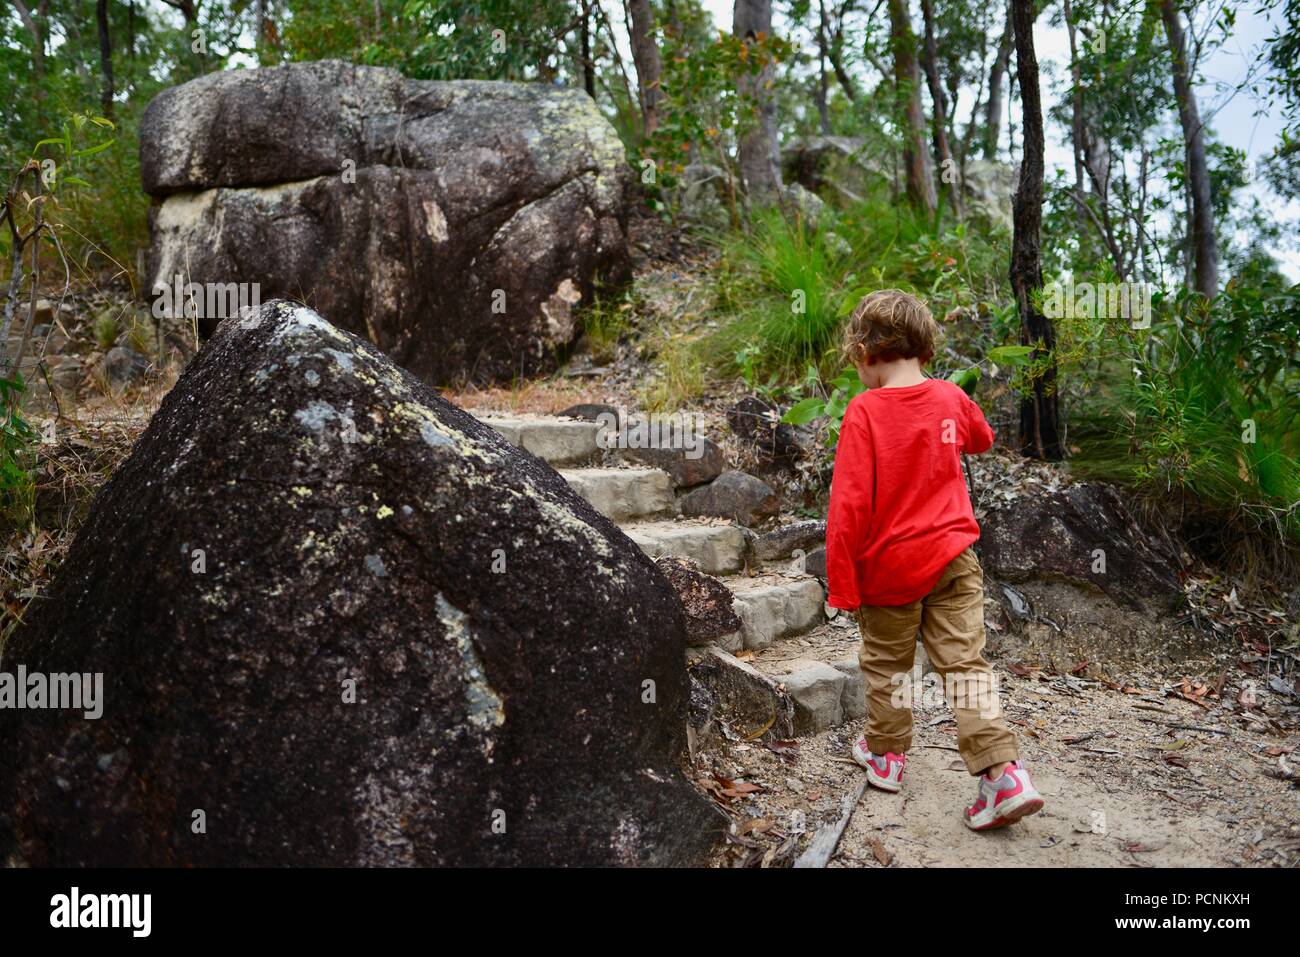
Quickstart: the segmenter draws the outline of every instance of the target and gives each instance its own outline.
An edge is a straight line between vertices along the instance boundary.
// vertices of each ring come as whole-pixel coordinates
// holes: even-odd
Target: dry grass
[[[459,407],[479,411],[542,414],[554,414],[573,405],[591,401],[592,388],[589,380],[552,377],[516,383],[504,386],[470,387],[441,390],[442,396]]]
[[[174,371],[137,390],[118,396],[105,395],[87,399],[74,408],[63,407],[62,414],[34,409],[27,413],[40,430],[53,418],[53,441],[44,441],[36,447],[34,510],[23,521],[0,528],[0,646],[24,619],[29,603],[46,590],[87,513],[93,496],[127,457],[175,379]]]

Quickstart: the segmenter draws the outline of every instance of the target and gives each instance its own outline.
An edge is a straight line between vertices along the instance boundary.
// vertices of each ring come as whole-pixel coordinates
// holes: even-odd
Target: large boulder
[[[963,172],[962,186],[968,209],[972,212],[984,216],[994,223],[1002,225],[1009,231],[1012,227],[1012,199],[1018,183],[1018,171],[1015,167],[996,161],[975,159],[968,161]]]
[[[306,302],[332,323],[369,338],[410,371],[431,382],[496,379],[546,370],[579,333],[574,310],[591,299],[596,280],[624,281],[630,274],[626,235],[629,175],[619,137],[584,92],[546,85],[475,81],[413,81],[389,69],[322,61],[267,68],[213,73],[161,93],[147,108],[140,126],[143,188],[158,200],[151,212],[150,282],[154,290],[186,283],[209,284],[200,327],[209,335],[221,315],[227,284],[257,283],[262,301],[280,295]],[[169,294],[159,311],[176,314],[191,297]]]
[[[102,674],[102,717],[86,720],[81,710],[0,710],[0,859],[40,865],[556,865],[679,864],[699,861],[716,834],[717,815],[681,773],[687,710],[684,625],[678,599],[652,561],[543,463],[443,399],[368,344],[299,307],[277,300],[224,323],[171,391],[129,457],[101,492],[45,599],[1,651],[0,672]]]
[[[1113,486],[1087,482],[1058,490],[1029,493],[989,510],[981,519],[980,559],[987,576],[987,591],[1002,607],[1001,624],[1008,632],[995,650],[1049,663],[1069,671],[1086,661],[1099,672],[1136,663],[1169,664],[1212,647],[1212,639],[1179,621],[1183,592],[1180,581],[1181,564],[1174,548],[1141,522]]]
[[[1001,582],[1021,583],[1039,580],[1065,581],[1107,596],[1114,602],[1144,615],[1167,615],[1181,599],[1178,558],[1173,548],[1140,525],[1113,487],[1099,483],[1083,483],[1058,491],[1032,494],[988,510],[981,522],[982,565]]]
[[[788,183],[795,183],[826,198],[834,196],[842,200],[858,201],[868,194],[874,182],[884,182],[888,176],[868,153],[865,139],[837,136],[808,136],[787,141],[781,148],[783,180]]]

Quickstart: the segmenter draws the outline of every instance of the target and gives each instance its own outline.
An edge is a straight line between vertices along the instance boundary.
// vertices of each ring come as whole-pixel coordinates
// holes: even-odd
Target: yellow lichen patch
[[[394,513],[393,509],[386,505],[382,505],[376,514],[378,519],[385,519],[393,515]]]
[[[312,495],[313,493],[311,489],[305,486],[295,486],[292,490],[295,494],[301,497],[307,497]]]

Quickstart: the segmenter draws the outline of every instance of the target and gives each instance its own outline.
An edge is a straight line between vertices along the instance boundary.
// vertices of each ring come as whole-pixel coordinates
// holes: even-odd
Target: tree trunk
[[[776,132],[776,104],[770,86],[775,77],[775,66],[770,64],[755,76],[743,76],[738,83],[738,92],[742,99],[751,101],[757,114],[756,120],[750,120],[747,132],[741,136],[739,146],[739,166],[746,190],[751,201],[770,202],[777,199],[781,187],[779,149]],[[772,17],[771,0],[735,0],[733,19],[733,34],[748,43],[756,42],[760,34],[766,37],[772,34]]]
[[[925,124],[920,97],[920,73],[915,51],[915,42],[907,6],[907,0],[888,0],[891,28],[891,42],[893,49],[895,82],[898,98],[898,109],[903,122],[904,134],[903,162],[906,171],[907,193],[911,202],[928,213],[933,213],[936,205],[932,171],[925,139]]]
[[[935,33],[932,0],[921,0],[925,31],[923,51],[924,66],[932,103],[932,132],[935,161],[939,171],[940,190],[946,193],[954,211],[959,217],[963,215],[960,186],[957,166],[950,148],[947,130],[948,112],[945,92],[941,83],[938,68],[938,54]]]
[[[1161,11],[1173,59],[1173,76],[1175,93],[1186,153],[1187,186],[1191,207],[1188,228],[1194,252],[1195,270],[1195,287],[1206,299],[1215,297],[1218,290],[1218,257],[1209,173],[1206,158],[1203,130],[1192,85],[1192,72],[1187,57],[1186,41],[1173,0],[1161,0]]]
[[[817,32],[818,52],[818,71],[817,104],[820,121],[820,127],[822,135],[830,135],[831,131],[828,103],[828,81],[827,72],[828,50],[828,39],[826,33],[826,14],[824,0],[819,0],[819,11],[820,15]]]
[[[1013,199],[1013,236],[1010,277],[1021,321],[1020,343],[1037,347],[1032,357],[1035,363],[1046,357],[1047,366],[1033,381],[1032,394],[1021,399],[1019,441],[1022,455],[1055,460],[1062,458],[1054,349],[1055,335],[1053,324],[1033,305],[1031,294],[1042,286],[1040,243],[1045,149],[1038,69],[1032,32],[1035,15],[1035,0],[1011,0],[1023,129],[1023,150],[1018,187]]]
[[[31,37],[33,46],[33,73],[36,80],[41,80],[45,73],[45,34],[43,22],[47,4],[42,2],[35,11],[31,10],[20,0],[12,0],[13,5],[23,25]],[[36,91],[36,99],[42,98],[44,93],[43,88],[38,84]]]
[[[590,7],[585,0],[582,5],[580,28],[580,50],[584,87],[589,97],[595,100],[595,72],[591,54],[590,29]]]
[[[839,83],[850,102],[857,102],[857,93],[856,88],[843,63],[843,26],[842,22],[843,8],[837,19],[837,29],[832,33],[829,26],[829,21],[823,4],[821,8],[821,27],[829,39],[827,55]]]
[[[983,145],[983,155],[986,160],[996,160],[1002,112],[1002,84],[1008,68],[1014,40],[1011,9],[1008,5],[1007,21],[999,45],[998,51],[990,72]]]
[[[649,137],[659,126],[659,104],[662,98],[660,86],[661,74],[661,58],[654,31],[654,15],[650,0],[630,0],[629,5],[632,54],[638,77],[638,84],[645,134]]]
[[[96,12],[98,39],[102,80],[101,97],[101,115],[110,120],[113,116],[114,81],[112,63],[112,53],[107,10],[107,0],[97,0]]]

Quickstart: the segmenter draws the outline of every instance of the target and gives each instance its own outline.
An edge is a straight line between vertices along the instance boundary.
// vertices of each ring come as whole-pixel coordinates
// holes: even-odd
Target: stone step
[[[697,435],[681,447],[661,448],[653,444],[655,438],[641,430],[643,420],[635,419],[623,423],[627,431],[622,437],[604,423],[552,416],[511,416],[494,413],[477,414],[480,420],[498,431],[507,441],[532,453],[555,467],[589,465],[623,465],[660,468],[667,471],[678,488],[693,487],[710,481],[723,471],[725,462],[721,448]]]
[[[560,469],[559,473],[575,491],[590,503],[597,511],[616,522],[620,522],[674,514],[676,509],[672,482],[667,473],[659,469],[590,467],[573,469]]]
[[[601,451],[598,440],[603,427],[598,423],[566,418],[535,416],[512,416],[484,413],[476,416],[484,423],[496,430],[511,444],[526,450],[554,466],[588,463],[599,458]]]
[[[689,559],[697,563],[702,571],[711,575],[725,575],[736,572],[743,566],[745,543],[742,531],[735,524],[683,519],[638,523],[625,526],[622,530],[652,558],[669,557]]]
[[[859,633],[852,617],[841,613],[837,618],[804,634],[777,640],[748,659],[748,663],[759,673],[778,684],[794,703],[794,730],[797,735],[816,733],[849,721],[862,721],[866,716],[865,685],[858,663]],[[922,644],[918,642],[912,675],[918,681],[932,670]]]
[[[774,574],[753,577],[735,577],[722,580],[735,595],[733,608],[742,622],[743,648],[755,651],[764,649],[779,639],[804,633],[825,622],[824,609],[825,593],[819,581],[811,577],[800,577]]]
[[[796,711],[795,703],[779,682],[758,671],[750,664],[716,645],[686,649],[686,666],[690,684],[688,736],[693,752],[697,742],[708,738],[781,740],[793,737]]]

